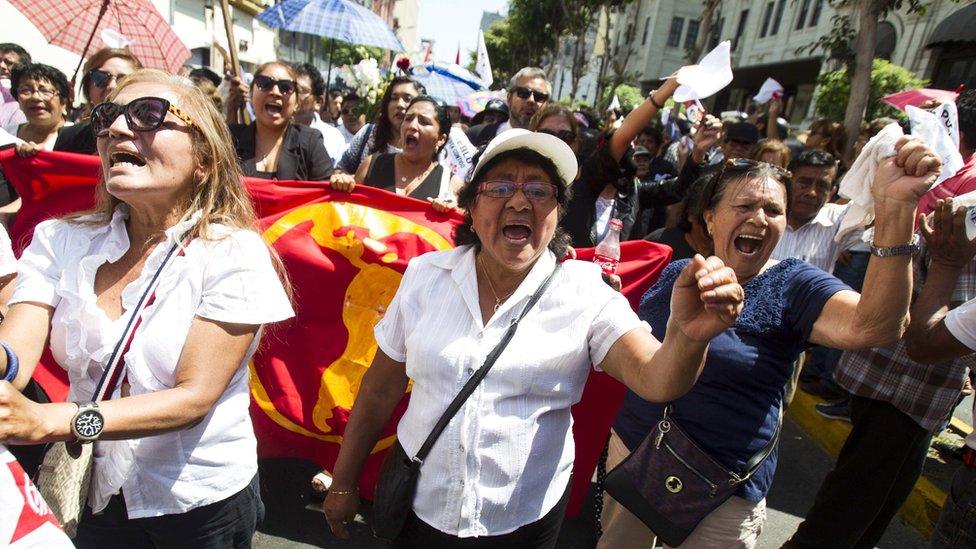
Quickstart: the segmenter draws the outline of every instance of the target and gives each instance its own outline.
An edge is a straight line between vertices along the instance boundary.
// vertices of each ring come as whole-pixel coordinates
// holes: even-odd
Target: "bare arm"
[[[654,92],[653,99],[648,98],[625,117],[620,126],[611,136],[609,144],[609,153],[615,160],[619,162],[635,137],[639,134],[641,130],[651,122],[659,110],[653,103],[663,105],[671,97],[678,86],[676,79],[669,78]]]
[[[403,397],[408,381],[404,363],[395,361],[378,349],[371,365],[364,375],[345,429],[345,433],[333,473],[333,483],[323,506],[330,527],[337,537],[347,540],[349,536],[345,523],[354,517],[359,501],[355,492],[363,466],[387,424],[394,409]]]
[[[368,155],[363,161],[358,168],[355,175],[355,182],[358,184],[364,184],[366,176],[369,172],[369,168],[373,160],[374,155]]]
[[[905,339],[908,354],[914,360],[925,363],[931,363],[952,359],[975,352],[957,339],[947,328],[944,321],[959,276],[965,266],[971,262],[976,252],[976,242],[969,241],[965,234],[965,221],[966,209],[962,209],[953,216],[951,201],[939,201],[933,213],[933,228],[924,217],[922,226],[931,260],[925,283],[911,308],[911,322],[906,332]]]
[[[671,304],[672,311],[663,343],[659,343],[652,335],[642,329],[635,329],[622,336],[611,348],[599,367],[623,383],[644,399],[657,402],[665,402],[676,399],[688,391],[694,384],[702,370],[709,340],[734,324],[741,309],[744,292],[736,280],[734,272],[714,256],[706,260],[699,255],[684,268],[675,283]]]
[[[888,257],[871,256],[864,281],[864,293],[860,295],[851,291],[838,292],[828,301],[814,325],[810,338],[810,342],[838,349],[859,349],[885,345],[899,339],[908,323],[908,312],[912,290],[911,269],[911,255]],[[941,170],[941,162],[930,149],[919,142],[903,138],[896,146],[898,153],[896,157],[884,160],[879,166],[872,188],[875,198],[875,224],[874,243],[878,248],[907,244],[913,236],[915,209],[918,201]]]
[[[22,302],[12,305],[9,309],[3,322],[0,326],[0,340],[9,345],[19,359],[19,372],[13,382],[13,386],[20,391],[27,385],[40,358],[47,340],[51,320],[55,308],[43,304],[32,302]],[[7,373],[7,359],[5,353],[0,352],[0,378]]]
[[[192,427],[206,416],[223,393],[238,370],[259,326],[218,322],[198,317],[193,320],[176,369],[174,388],[102,402],[99,406],[106,422],[101,439],[118,440],[149,436]],[[39,404],[27,400],[8,384],[0,384],[0,441],[15,443],[34,443],[73,439],[69,424],[78,408],[74,403]]]

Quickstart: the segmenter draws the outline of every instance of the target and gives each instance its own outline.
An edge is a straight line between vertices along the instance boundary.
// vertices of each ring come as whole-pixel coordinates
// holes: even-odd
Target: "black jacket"
[[[490,142],[497,134],[498,130],[502,123],[488,124],[482,123],[468,128],[465,133],[468,138],[475,147],[478,148]]]
[[[617,182],[617,190],[611,217],[622,221],[621,241],[643,239],[647,233],[656,228],[646,226],[650,216],[641,214],[646,210],[675,203],[682,200],[687,190],[700,174],[700,168],[695,162],[688,160],[679,176],[656,181],[641,182],[631,175],[623,172],[605,147],[596,151],[582,164],[580,176],[572,187],[572,196],[567,207],[567,212],[560,224],[569,234],[575,247],[591,247],[596,245],[596,202],[607,183]]]
[[[309,127],[290,124],[286,129],[275,175],[275,179],[284,180],[317,181],[329,179],[333,172],[333,161],[326,151],[321,133],[317,130]],[[256,139],[256,122],[249,125],[231,124],[229,128],[244,176],[257,176],[255,153]]]
[[[92,132],[90,121],[86,120],[70,126],[65,126],[59,132],[53,150],[58,151],[69,152],[92,155],[97,154],[96,141],[94,134]]]

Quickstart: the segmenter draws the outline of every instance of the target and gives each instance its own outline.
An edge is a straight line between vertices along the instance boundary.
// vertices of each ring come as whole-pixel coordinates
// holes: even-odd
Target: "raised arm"
[[[898,339],[908,323],[908,312],[912,290],[911,269],[911,254],[880,257],[873,255],[869,262],[863,286],[865,292],[841,291],[829,299],[815,323],[810,338],[810,342],[838,349],[859,349],[886,345]],[[883,248],[908,244],[913,237],[915,212],[918,201],[941,171],[941,161],[929,148],[919,141],[902,138],[896,145],[897,156],[883,160],[879,166],[872,187],[875,203],[874,247]]]
[[[911,322],[906,330],[905,339],[908,355],[914,360],[924,363],[932,363],[962,356],[975,352],[957,339],[947,328],[944,319],[948,311],[953,292],[960,274],[976,255],[976,241],[970,241],[965,235],[965,218],[968,212],[965,208],[953,214],[951,201],[938,201],[932,216],[932,222],[923,216],[921,228],[926,240],[928,254],[931,260],[925,282],[911,308]]]
[[[652,121],[659,110],[655,103],[662,106],[671,97],[678,86],[676,79],[669,78],[664,80],[661,86],[650,95],[644,102],[629,113],[622,122],[620,127],[612,134],[608,145],[610,154],[618,163],[624,154],[640,131]]]
[[[643,329],[637,328],[622,336],[611,348],[599,367],[620,381],[644,399],[656,402],[668,402],[681,396],[693,386],[702,369],[709,340],[734,324],[741,310],[744,291],[737,282],[734,272],[715,257],[705,259],[698,254],[682,271],[675,282],[671,300],[671,312],[664,341],[660,342]]]

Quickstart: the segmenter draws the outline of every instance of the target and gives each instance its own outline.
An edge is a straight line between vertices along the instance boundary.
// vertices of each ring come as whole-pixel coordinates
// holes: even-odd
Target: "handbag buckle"
[[[416,464],[419,467],[423,465],[423,460],[422,460],[416,456],[415,456],[410,459],[412,464]]]

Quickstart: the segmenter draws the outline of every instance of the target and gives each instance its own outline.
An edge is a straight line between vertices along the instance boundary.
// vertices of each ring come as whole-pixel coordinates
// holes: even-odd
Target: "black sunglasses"
[[[570,130],[560,130],[540,129],[536,132],[551,135],[558,138],[566,143],[566,144],[571,146],[576,140],[576,133]]]
[[[106,88],[113,79],[117,80],[122,78],[127,75],[121,74],[114,74],[110,72],[98,69],[94,69],[88,72],[88,80],[91,85],[100,88]]]
[[[193,120],[185,113],[165,99],[157,97],[143,97],[134,100],[125,105],[109,102],[99,104],[94,107],[91,114],[91,128],[96,138],[107,136],[111,126],[119,116],[123,114],[130,130],[138,132],[145,132],[154,131],[161,127],[168,113],[172,113],[190,127],[194,126]]]
[[[296,85],[293,80],[285,79],[277,80],[265,75],[256,75],[253,80],[253,84],[264,92],[270,92],[276,85],[281,95],[291,95],[296,89]]]
[[[514,88],[513,91],[519,99],[528,99],[531,95],[537,103],[545,103],[550,97],[548,93],[532,90],[526,87],[519,86]]]

